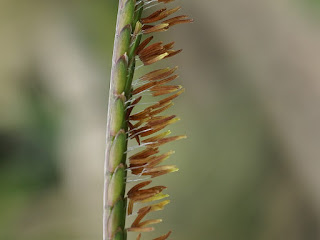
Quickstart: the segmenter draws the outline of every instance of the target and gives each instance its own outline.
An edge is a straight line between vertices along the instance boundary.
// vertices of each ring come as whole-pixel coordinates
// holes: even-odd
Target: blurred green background
[[[165,219],[157,228],[156,234],[145,234],[147,240],[173,229],[172,239],[267,240],[320,240],[320,162],[320,107],[320,35],[319,26],[320,0],[284,0],[238,0],[218,1],[206,0],[190,1],[176,1],[184,7],[184,12],[196,20],[194,24],[180,26],[155,36],[165,42],[176,41],[177,48],[184,48],[183,53],[165,63],[180,66],[178,83],[185,86],[187,92],[177,100],[173,111],[183,119],[170,129],[176,134],[188,134],[188,139],[171,145],[177,152],[170,160],[180,166],[180,171],[157,180],[169,187],[172,202],[163,212],[154,214]],[[0,240],[85,240],[102,238],[102,209],[103,169],[106,116],[110,69],[117,5],[117,0],[74,1],[0,0],[0,7],[0,182]],[[136,76],[140,76],[145,69],[140,68]],[[128,239],[135,239],[133,233]]]

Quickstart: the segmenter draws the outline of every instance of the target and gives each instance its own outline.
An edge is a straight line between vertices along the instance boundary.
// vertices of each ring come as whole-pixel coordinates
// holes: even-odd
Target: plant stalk
[[[126,115],[127,100],[131,97],[131,85],[135,63],[135,58],[134,54],[128,54],[133,52],[140,41],[141,37],[133,35],[136,29],[136,25],[140,18],[142,10],[135,12],[136,6],[136,0],[119,0],[115,37],[112,61],[107,122],[105,163],[104,170],[103,226],[103,240],[126,240],[125,224],[126,214],[125,188],[126,184],[126,158],[128,130]]]

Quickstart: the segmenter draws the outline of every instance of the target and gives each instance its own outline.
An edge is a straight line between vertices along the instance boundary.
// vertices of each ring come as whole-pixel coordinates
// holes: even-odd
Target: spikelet
[[[167,143],[185,138],[187,136],[168,136],[172,133],[169,131],[159,132],[163,129],[179,120],[175,115],[167,116],[161,114],[169,108],[173,106],[173,100],[185,91],[181,85],[168,85],[179,76],[174,74],[179,67],[170,68],[158,69],[144,75],[138,79],[140,86],[132,89],[131,96],[132,100],[128,107],[127,118],[129,129],[129,138],[137,141],[138,145],[143,146],[143,150],[129,157],[129,168],[132,174],[139,177],[144,176],[149,176],[153,178],[179,170],[175,165],[160,165],[175,152],[171,151],[159,155],[159,147]],[[154,231],[153,225],[163,221],[159,219],[143,220],[150,212],[162,210],[170,201],[164,200],[158,203],[151,202],[167,198],[169,195],[162,193],[167,188],[163,186],[146,187],[153,181],[149,180],[137,184],[129,190],[127,194],[128,202],[128,207],[127,211],[128,215],[133,214],[135,203],[152,203],[137,210],[137,216],[127,231],[135,232],[139,232],[137,240],[141,239],[142,235],[141,233]],[[193,20],[184,15],[174,17],[170,16],[178,11],[182,8],[180,7],[170,9],[164,8],[158,10],[146,17],[139,19],[142,25],[140,34],[147,35],[152,33],[166,31],[171,27],[177,24],[193,22]],[[152,43],[154,36],[147,36],[145,40],[138,45],[135,52],[144,65],[150,65],[167,58],[172,57],[181,52],[182,50],[173,50],[174,42],[165,44],[161,41]],[[152,96],[163,96],[162,99],[141,111],[133,114],[133,109],[142,99],[141,95],[146,92],[151,92]],[[169,238],[171,231],[166,234],[153,240],[164,240]],[[150,1],[144,1],[138,2],[137,7],[141,8]],[[168,3],[174,0],[158,0],[157,3]]]

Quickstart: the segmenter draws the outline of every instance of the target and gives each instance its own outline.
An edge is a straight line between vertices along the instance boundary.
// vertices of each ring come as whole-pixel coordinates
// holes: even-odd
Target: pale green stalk
[[[119,4],[113,54],[109,96],[108,116],[107,131],[106,135],[107,141],[106,145],[105,166],[104,200],[103,229],[103,240],[126,240],[125,226],[126,212],[125,192],[126,172],[126,161],[127,139],[127,133],[128,129],[126,119],[126,102],[131,96],[131,84],[134,71],[135,63],[134,53],[135,49],[139,44],[141,37],[135,37],[133,33],[136,26],[141,26],[137,23],[140,18],[142,10],[135,12],[136,4],[136,0],[119,0]]]

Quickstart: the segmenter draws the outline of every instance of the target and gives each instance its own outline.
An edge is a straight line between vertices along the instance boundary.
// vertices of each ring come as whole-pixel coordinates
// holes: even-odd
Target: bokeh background
[[[175,40],[178,48],[183,48],[185,52],[166,63],[181,65],[179,83],[185,86],[187,92],[176,101],[174,112],[183,119],[170,129],[177,134],[187,134],[190,138],[170,145],[177,153],[170,160],[181,168],[180,172],[161,178],[161,183],[168,184],[172,202],[161,214],[165,221],[158,227],[157,236],[173,228],[172,239],[267,240],[320,240],[320,234],[320,65],[320,0],[230,0],[226,1],[206,0],[176,1],[184,7],[183,12],[190,15],[196,20],[193,24],[180,26],[156,36],[166,42]],[[5,240],[75,240],[102,239],[102,210],[103,168],[106,116],[112,48],[117,6],[117,0],[74,1],[0,0],[0,239]],[[148,234],[146,240],[156,235]],[[136,76],[143,72],[142,67]]]

